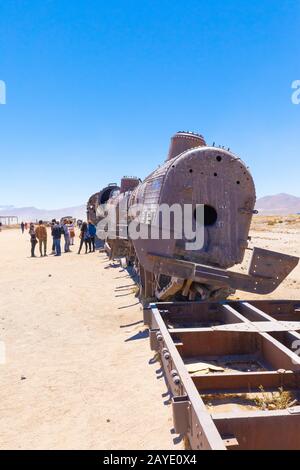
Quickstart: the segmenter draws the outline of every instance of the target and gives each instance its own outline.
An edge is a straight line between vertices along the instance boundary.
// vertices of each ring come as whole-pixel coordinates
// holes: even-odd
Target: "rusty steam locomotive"
[[[112,259],[119,258],[126,258],[128,263],[134,264],[139,275],[140,293],[144,298],[155,298],[160,300],[183,299],[196,300],[224,299],[237,289],[260,294],[272,292],[276,288],[298,263],[298,258],[258,248],[253,249],[248,274],[241,274],[227,269],[241,263],[248,245],[250,226],[256,199],[254,182],[249,170],[243,161],[228,149],[208,146],[201,135],[188,132],[178,132],[172,137],[168,155],[164,164],[150,174],[143,182],[137,177],[123,177],[120,186],[113,183],[104,188],[89,199],[87,206],[87,218],[102,227],[98,229],[98,237],[105,239],[105,245]],[[176,204],[183,208],[187,205],[192,206],[191,223],[197,226],[197,207],[201,204],[204,216],[202,222],[204,237],[201,248],[188,250],[185,245],[189,241],[184,235],[178,239],[175,235],[174,222],[169,237],[132,238],[128,230],[129,223],[135,224],[137,230],[149,230],[154,224],[162,236],[160,207],[164,204],[170,207]],[[112,235],[107,227],[98,223],[110,217],[112,207],[116,210],[116,232]],[[131,207],[141,207],[137,222],[130,212]]]

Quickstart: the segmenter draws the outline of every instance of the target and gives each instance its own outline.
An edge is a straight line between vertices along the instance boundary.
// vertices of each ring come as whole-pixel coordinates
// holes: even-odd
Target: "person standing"
[[[70,252],[70,239],[69,228],[67,222],[69,222],[65,219],[63,222],[62,228],[64,236],[65,242],[64,249],[65,253]]]
[[[87,253],[89,243],[88,242],[89,239],[88,226],[86,222],[83,222],[81,226],[80,235],[80,244],[78,252],[78,254],[80,254],[83,244],[84,242],[85,244],[85,253]]]
[[[21,228],[22,234],[24,234],[25,225],[23,221],[22,221],[20,226]]]
[[[96,231],[96,227],[90,220],[88,226],[88,231],[90,236],[89,245],[90,252],[95,252],[95,241]]]
[[[56,220],[52,228],[52,230],[53,243],[55,250],[55,256],[61,256],[61,242],[62,228],[58,222]]]
[[[70,245],[73,246],[74,244],[75,232],[75,228],[74,224],[72,220],[69,221],[69,227],[68,225],[70,237]]]
[[[56,224],[56,219],[52,219],[51,223],[51,227],[52,243],[52,248],[51,255],[55,255],[55,245],[52,233],[54,225]]]
[[[29,227],[29,231],[31,246],[31,257],[35,257],[35,248],[37,243],[37,239],[34,225],[32,222]]]
[[[46,256],[47,256],[46,251],[47,253],[47,230],[45,225],[44,225],[42,220],[40,220],[39,223],[38,227],[36,229],[36,236],[39,242],[39,246],[40,254],[41,257]],[[44,251],[44,255],[43,253]]]

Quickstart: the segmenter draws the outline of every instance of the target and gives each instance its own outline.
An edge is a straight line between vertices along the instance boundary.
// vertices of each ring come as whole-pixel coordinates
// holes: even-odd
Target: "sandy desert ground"
[[[182,443],[172,431],[172,416],[164,381],[160,376],[158,363],[152,363],[147,334],[142,322],[142,312],[133,292],[134,285],[130,276],[117,264],[110,264],[104,254],[77,255],[76,250],[59,258],[29,258],[30,247],[28,234],[22,235],[19,230],[8,230],[0,232],[0,340],[6,343],[6,363],[0,366],[0,449],[37,449],[163,449],[182,448]],[[253,222],[251,246],[258,246],[300,256],[300,218],[257,218]],[[283,298],[300,299],[300,265],[269,298]],[[255,298],[252,294],[237,292],[235,298]],[[240,268],[244,271],[251,252],[247,251],[245,262]]]
[[[30,250],[29,236],[17,230],[5,230],[0,233],[0,340],[6,343],[6,363],[0,366],[0,449],[165,449],[179,448],[183,446],[172,432],[172,414],[170,406],[164,404],[168,399],[164,380],[158,372],[160,363],[150,363],[153,356],[142,320],[142,312],[133,292],[133,282],[126,272],[117,265],[112,267],[103,253],[76,255],[76,250],[59,258],[29,258]]]

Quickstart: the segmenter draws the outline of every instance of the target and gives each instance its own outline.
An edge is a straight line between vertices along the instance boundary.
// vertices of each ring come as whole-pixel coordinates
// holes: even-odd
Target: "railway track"
[[[144,309],[144,321],[150,331],[150,345],[152,350],[158,352],[172,399],[173,419],[176,432],[186,437],[191,449],[197,450],[300,449],[300,358],[297,353],[300,349],[300,301],[263,301],[186,302],[154,303]]]

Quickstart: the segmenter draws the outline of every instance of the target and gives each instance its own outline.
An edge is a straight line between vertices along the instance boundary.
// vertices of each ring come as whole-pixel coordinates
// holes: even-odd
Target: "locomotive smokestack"
[[[206,146],[206,143],[204,139],[201,135],[189,132],[177,132],[171,139],[171,141],[168,155],[167,160],[170,160],[187,150],[192,148]]]
[[[121,185],[120,192],[123,193],[134,190],[140,183],[141,182],[139,178],[135,177],[128,176],[124,176],[121,181]]]

